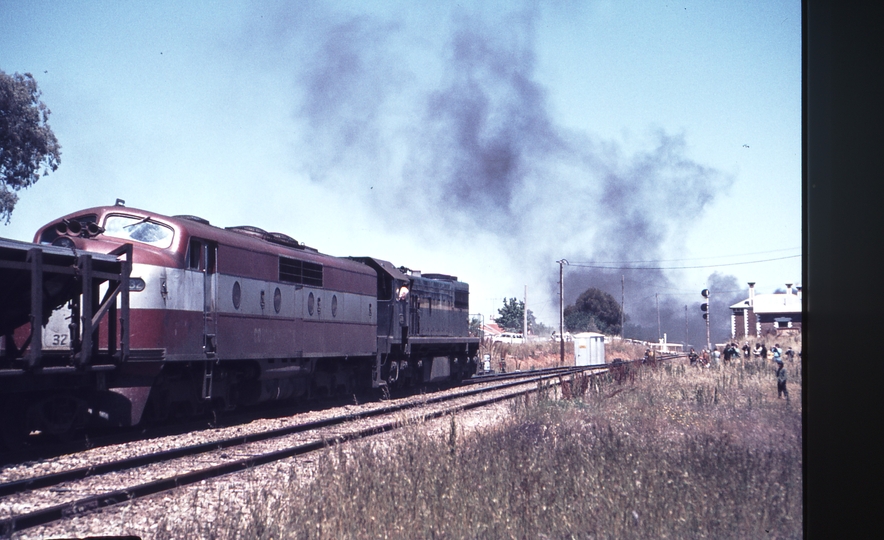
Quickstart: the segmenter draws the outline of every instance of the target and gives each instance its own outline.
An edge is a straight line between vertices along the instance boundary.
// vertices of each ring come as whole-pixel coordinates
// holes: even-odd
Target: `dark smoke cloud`
[[[386,108],[404,84],[404,75],[398,67],[402,62],[389,40],[398,31],[398,24],[361,17],[352,17],[319,29],[319,34],[307,45],[307,59],[299,61],[300,67],[298,81],[303,97],[294,115],[298,122],[306,122],[305,159],[316,179],[323,179],[327,170],[345,167],[359,168],[383,155],[386,138],[383,119],[388,112]]]
[[[701,296],[701,289],[687,291],[673,283],[674,281],[661,270],[627,270],[608,271],[597,269],[575,268],[565,276],[565,298],[575,297],[588,288],[594,287],[607,291],[620,302],[625,290],[625,309],[628,317],[623,334],[629,338],[655,341],[664,333],[669,342],[686,343],[698,348],[706,346],[706,324],[699,305],[707,301]],[[735,277],[716,272],[707,277],[705,288],[712,292],[710,300],[710,336],[713,343],[724,343],[731,339],[731,312],[729,307],[748,298],[747,284],[740,285]]]
[[[705,324],[700,317],[698,294],[673,293],[678,275],[662,270],[634,270],[629,267],[660,267],[666,265],[654,261],[678,259],[683,246],[679,239],[683,238],[693,219],[698,217],[721,190],[729,186],[731,179],[716,170],[699,164],[685,157],[686,145],[683,135],[670,135],[658,130],[655,148],[620,160],[608,159],[601,164],[603,191],[600,214],[595,224],[598,231],[591,253],[575,254],[571,260],[583,260],[587,256],[600,263],[620,263],[624,267],[617,270],[597,268],[575,267],[568,270],[565,292],[566,302],[572,302],[587,287],[600,288],[623,302],[629,318],[624,328],[627,337],[655,341],[665,334],[667,339],[674,342],[705,343]],[[724,337],[724,333],[717,328],[712,335]],[[713,316],[713,322],[723,318]],[[595,266],[619,266],[613,264]]]
[[[452,8],[455,14],[414,27],[416,19],[386,20],[359,15],[339,15],[314,6],[309,25],[301,22],[297,33],[280,30],[278,49],[299,51],[293,62],[300,101],[293,114],[304,136],[297,151],[314,179],[347,192],[371,181],[377,217],[389,216],[391,226],[409,221],[411,235],[442,227],[458,231],[480,228],[496,234],[502,243],[518,247],[519,264],[540,266],[546,276],[552,262],[563,257],[573,261],[647,261],[678,258],[691,220],[699,215],[733,179],[688,158],[685,135],[656,130],[646,149],[628,155],[616,142],[600,140],[589,132],[574,132],[556,123],[544,87],[536,78],[535,26],[540,13],[533,7],[490,16]],[[644,338],[657,336],[657,293],[661,293],[659,304],[660,325],[671,341],[683,340],[686,302],[690,327],[697,327],[699,298],[687,301],[670,293],[678,276],[663,271],[613,270],[571,267],[566,272],[566,301],[571,302],[590,285],[603,289],[621,300],[621,275],[627,282],[626,309],[631,321],[626,327]],[[547,295],[557,299],[558,286],[552,278]]]
[[[508,40],[503,36],[489,38],[489,32],[477,21],[461,16],[457,21],[449,46],[443,88],[431,92],[427,99],[423,121],[426,130],[421,137],[432,145],[414,153],[412,158],[425,178],[439,186],[465,210],[487,212],[494,226],[506,226],[520,209],[513,203],[526,184],[539,181],[538,172],[557,160],[573,160],[575,156],[564,136],[551,121],[546,105],[545,90],[532,78],[536,60],[532,49],[521,44],[525,37],[518,34],[530,32],[530,20],[525,23],[529,28],[516,27]]]
[[[601,221],[602,237],[612,240],[596,250],[596,255],[629,261],[631,256],[642,255],[645,260],[658,258],[668,238],[681,226],[698,216],[729,181],[715,170],[701,165],[686,158],[686,144],[683,135],[670,135],[660,131],[655,134],[656,148],[633,156],[624,163],[606,164],[609,168],[603,178],[604,190],[602,204],[607,210]]]

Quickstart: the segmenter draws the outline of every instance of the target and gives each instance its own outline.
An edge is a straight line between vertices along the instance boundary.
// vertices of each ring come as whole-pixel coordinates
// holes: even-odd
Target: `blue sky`
[[[39,226],[64,213],[125,199],[128,205],[168,214],[197,214],[220,226],[249,224],[286,233],[331,255],[372,255],[423,271],[451,273],[470,283],[472,311],[493,316],[504,297],[521,297],[527,284],[530,307],[542,322],[557,325],[557,260],[567,258],[566,295],[574,297],[587,286],[601,286],[620,299],[621,275],[626,283],[626,310],[637,324],[657,326],[651,314],[659,298],[670,334],[684,335],[684,305],[695,310],[701,288],[711,287],[729,301],[754,280],[762,293],[800,282],[801,209],[801,2],[491,2],[482,4],[389,2],[47,2],[7,0],[0,11],[0,70],[33,74],[52,113],[50,123],[62,146],[61,167],[25,192],[0,236],[28,241]],[[601,270],[603,266],[649,266],[663,270]]]

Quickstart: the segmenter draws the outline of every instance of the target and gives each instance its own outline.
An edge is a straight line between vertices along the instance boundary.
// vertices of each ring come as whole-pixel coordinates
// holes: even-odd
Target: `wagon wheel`
[[[17,451],[23,448],[30,432],[27,425],[26,416],[22,407],[12,404],[6,403],[4,408],[6,412],[0,419],[0,447],[4,448],[10,451]]]
[[[56,399],[43,403],[41,410],[44,425],[44,429],[58,440],[64,442],[72,440],[77,431],[76,426],[78,422],[78,408],[76,400],[70,396],[63,399]]]

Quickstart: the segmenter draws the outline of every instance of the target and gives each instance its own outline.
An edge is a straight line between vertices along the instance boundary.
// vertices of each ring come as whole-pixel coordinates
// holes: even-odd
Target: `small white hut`
[[[604,335],[599,333],[589,332],[573,334],[573,339],[575,355],[575,366],[587,366],[605,364],[605,354]]]

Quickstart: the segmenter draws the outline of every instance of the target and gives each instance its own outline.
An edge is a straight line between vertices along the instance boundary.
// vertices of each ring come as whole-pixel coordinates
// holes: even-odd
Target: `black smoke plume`
[[[690,340],[699,324],[699,290],[694,299],[672,294],[678,275],[668,270],[631,270],[618,267],[661,266],[656,261],[678,258],[691,223],[733,179],[688,157],[686,134],[655,130],[645,149],[627,154],[618,143],[593,136],[591,124],[581,133],[557,124],[543,84],[538,80],[535,32],[541,9],[533,5],[492,16],[453,5],[429,26],[420,26],[415,18],[386,19],[358,14],[337,14],[315,5],[311,16],[282,7],[281,19],[293,22],[279,31],[279,50],[296,50],[296,87],[301,97],[293,115],[303,135],[297,151],[313,179],[346,192],[365,192],[380,218],[388,217],[390,226],[408,221],[411,234],[428,234],[441,229],[459,232],[478,228],[495,234],[501,243],[516,247],[513,258],[537,268],[537,276],[550,276],[546,299],[555,314],[559,310],[555,260],[613,263],[568,267],[565,281],[566,302],[571,303],[586,287],[595,286],[621,299],[621,275],[626,280],[625,308],[630,320],[625,330],[642,339],[657,339],[658,325],[671,341],[683,341],[687,303]]]

